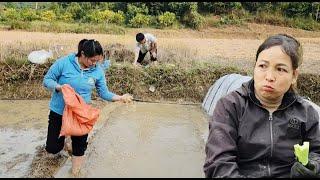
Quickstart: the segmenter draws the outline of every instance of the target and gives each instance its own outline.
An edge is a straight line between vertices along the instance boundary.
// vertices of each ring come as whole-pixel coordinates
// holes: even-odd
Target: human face
[[[146,38],[144,38],[141,42],[140,40],[140,44],[142,44],[142,45],[146,43]]]
[[[254,83],[255,93],[258,98],[264,101],[269,102],[277,102],[282,99],[284,94],[288,91],[291,85],[296,82],[297,78],[298,72],[297,70],[293,70],[291,58],[285,53],[283,51],[280,46],[274,46],[260,52],[257,59],[254,70]]]
[[[101,55],[97,55],[92,57],[87,57],[83,55],[85,54],[82,54],[82,66],[83,64],[84,68],[88,68],[92,66],[96,65],[97,62],[101,59]]]

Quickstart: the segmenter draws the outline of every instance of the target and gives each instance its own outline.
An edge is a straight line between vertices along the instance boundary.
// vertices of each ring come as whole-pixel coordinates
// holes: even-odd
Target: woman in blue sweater
[[[99,95],[102,99],[109,101],[119,101],[128,102],[132,101],[132,96],[126,94],[121,96],[115,94],[109,91],[106,82],[105,74],[103,68],[96,63],[100,61],[103,54],[103,50],[99,42],[92,39],[93,40],[86,40],[79,48],[77,54],[73,53],[59,59],[51,66],[44,78],[43,83],[44,87],[52,91],[52,96],[49,104],[50,108],[48,130],[46,145],[46,151],[49,153],[55,154],[63,150],[65,137],[58,137],[61,129],[63,112],[65,105],[61,89],[61,85],[68,84],[85,100],[86,104],[91,102],[92,89],[96,88]],[[84,160],[84,154],[87,147],[87,140],[88,134],[81,136],[71,136],[72,142],[72,173],[75,175],[79,173],[82,164]]]

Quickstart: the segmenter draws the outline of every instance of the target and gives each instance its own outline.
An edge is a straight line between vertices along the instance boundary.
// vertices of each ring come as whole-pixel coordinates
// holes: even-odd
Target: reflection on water
[[[24,177],[29,172],[31,163],[36,151],[36,147],[45,143],[46,129],[48,118],[48,101],[40,100],[1,100],[0,103],[0,169],[0,177]]]
[[[189,106],[166,104],[158,104],[137,103],[130,105],[121,107],[112,113],[109,120],[101,130],[95,136],[92,144],[88,146],[87,161],[85,171],[86,177],[204,177],[202,168],[205,156],[204,149],[204,137],[208,128],[205,115],[198,106]]]

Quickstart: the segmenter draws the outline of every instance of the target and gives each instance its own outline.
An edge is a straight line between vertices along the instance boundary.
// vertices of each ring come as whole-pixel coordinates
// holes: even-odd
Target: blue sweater
[[[58,84],[62,85],[64,84],[68,84],[84,99],[86,103],[91,103],[91,98],[92,90],[96,87],[98,93],[101,98],[105,100],[112,101],[112,99],[115,94],[109,91],[106,82],[104,71],[99,65],[91,67],[87,70],[81,69],[74,52],[64,57],[57,59],[55,63],[51,66],[47,73],[44,77],[43,83],[44,87],[45,87],[53,92],[49,105],[51,110],[61,115],[62,116],[65,105],[62,94],[62,92],[58,92],[54,89]]]

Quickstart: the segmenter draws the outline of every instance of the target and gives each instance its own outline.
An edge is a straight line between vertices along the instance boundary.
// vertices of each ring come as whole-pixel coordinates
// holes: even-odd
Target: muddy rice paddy
[[[186,105],[134,102],[128,105],[117,103],[109,103],[99,102],[98,106],[102,109],[101,116],[89,137],[89,143],[86,155],[86,162],[82,170],[81,177],[203,177],[202,166],[205,158],[204,147],[207,131],[207,117],[198,105]],[[69,172],[71,165],[70,157],[65,151],[55,156],[50,156],[45,153],[44,146],[47,132],[48,100],[22,100],[18,101],[2,100],[0,104],[1,111],[0,116],[1,149],[0,160],[0,177],[71,177]]]

